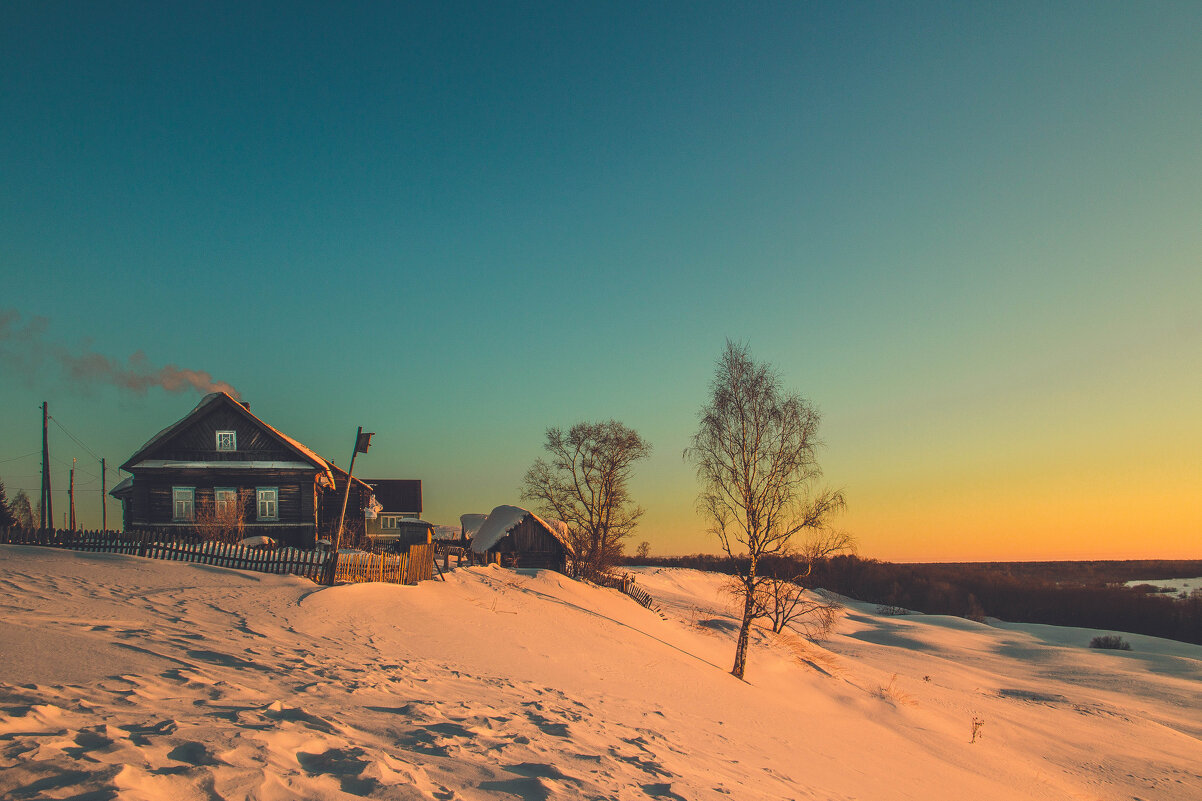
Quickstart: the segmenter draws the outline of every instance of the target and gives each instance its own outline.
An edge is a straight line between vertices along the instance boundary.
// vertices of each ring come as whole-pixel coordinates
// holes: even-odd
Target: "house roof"
[[[543,519],[533,512],[516,506],[503,505],[496,507],[480,527],[472,539],[471,547],[475,553],[484,554],[527,517],[531,517],[545,528],[563,545],[565,549],[570,549],[567,539],[567,526],[562,521]]]
[[[422,481],[415,479],[385,479],[367,478],[363,480],[373,488],[373,494],[382,507],[381,513],[413,512],[420,513],[422,509]]]
[[[127,476],[109,491],[110,496],[118,498],[132,493],[133,476]]]
[[[460,516],[461,525],[463,536],[470,538],[473,537],[487,519],[488,514],[468,513]]]
[[[179,420],[161,431],[149,440],[132,456],[120,468],[128,471],[139,464],[153,449],[218,404],[225,404],[257,425],[325,476],[332,488],[334,481],[333,465],[296,440],[282,433],[250,412],[249,408],[224,391],[219,391],[205,396],[192,411]],[[167,465],[163,464],[148,465],[158,467]],[[232,463],[223,466],[230,467]]]

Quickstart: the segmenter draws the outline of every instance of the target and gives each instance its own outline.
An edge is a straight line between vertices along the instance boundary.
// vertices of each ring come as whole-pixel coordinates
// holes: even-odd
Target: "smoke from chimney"
[[[22,328],[19,324],[21,315],[14,309],[0,309],[0,364],[6,373],[16,373],[31,381],[48,364],[58,365],[69,382],[80,388],[87,388],[99,384],[114,386],[140,394],[157,387],[176,394],[191,389],[201,393],[224,391],[236,398],[240,396],[235,388],[226,382],[215,381],[207,371],[180,368],[172,364],[156,368],[141,350],[134,352],[124,363],[83,347],[74,351],[63,345],[47,341],[44,337],[49,320],[35,315]]]

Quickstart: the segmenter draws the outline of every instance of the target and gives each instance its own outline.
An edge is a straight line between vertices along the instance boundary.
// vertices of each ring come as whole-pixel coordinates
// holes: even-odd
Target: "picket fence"
[[[431,545],[412,546],[407,554],[386,555],[351,553],[339,554],[335,565],[334,554],[328,551],[304,550],[287,547],[268,549],[210,541],[173,532],[147,530],[130,532],[8,528],[0,528],[0,544],[31,545],[80,551],[124,554],[156,559],[194,563],[267,573],[297,575],[319,583],[377,581],[412,584],[432,578],[434,553]]]
[[[339,555],[335,580],[349,582],[381,582],[403,584],[415,584],[423,580],[430,580],[433,576],[435,552],[433,544],[418,544],[410,547],[407,553],[395,554],[356,553]]]
[[[636,583],[634,577],[627,574],[615,575],[608,572],[595,577],[594,582],[598,585],[617,589],[633,599],[641,605],[653,611],[657,611],[652,596]]]

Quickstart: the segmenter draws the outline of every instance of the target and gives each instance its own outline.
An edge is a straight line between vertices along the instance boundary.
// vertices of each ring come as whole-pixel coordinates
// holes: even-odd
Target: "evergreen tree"
[[[0,479],[0,528],[14,527],[17,523],[7,497],[6,490],[2,479]]]
[[[9,506],[18,526],[25,528],[34,528],[36,524],[35,520],[33,507],[29,498],[24,490],[19,489],[13,498]]]

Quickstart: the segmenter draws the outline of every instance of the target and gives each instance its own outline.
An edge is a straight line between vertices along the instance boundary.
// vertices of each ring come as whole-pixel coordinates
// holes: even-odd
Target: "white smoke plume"
[[[236,389],[226,382],[216,381],[207,371],[182,368],[172,364],[156,368],[141,350],[135,351],[124,363],[84,347],[73,350],[64,345],[48,341],[45,336],[49,321],[46,317],[33,316],[22,327],[20,313],[13,309],[0,309],[0,365],[6,375],[17,375],[31,381],[50,364],[61,369],[66,379],[77,388],[87,389],[100,384],[113,386],[144,395],[153,387],[176,393],[192,390],[202,393],[225,391],[236,398],[240,397]]]

